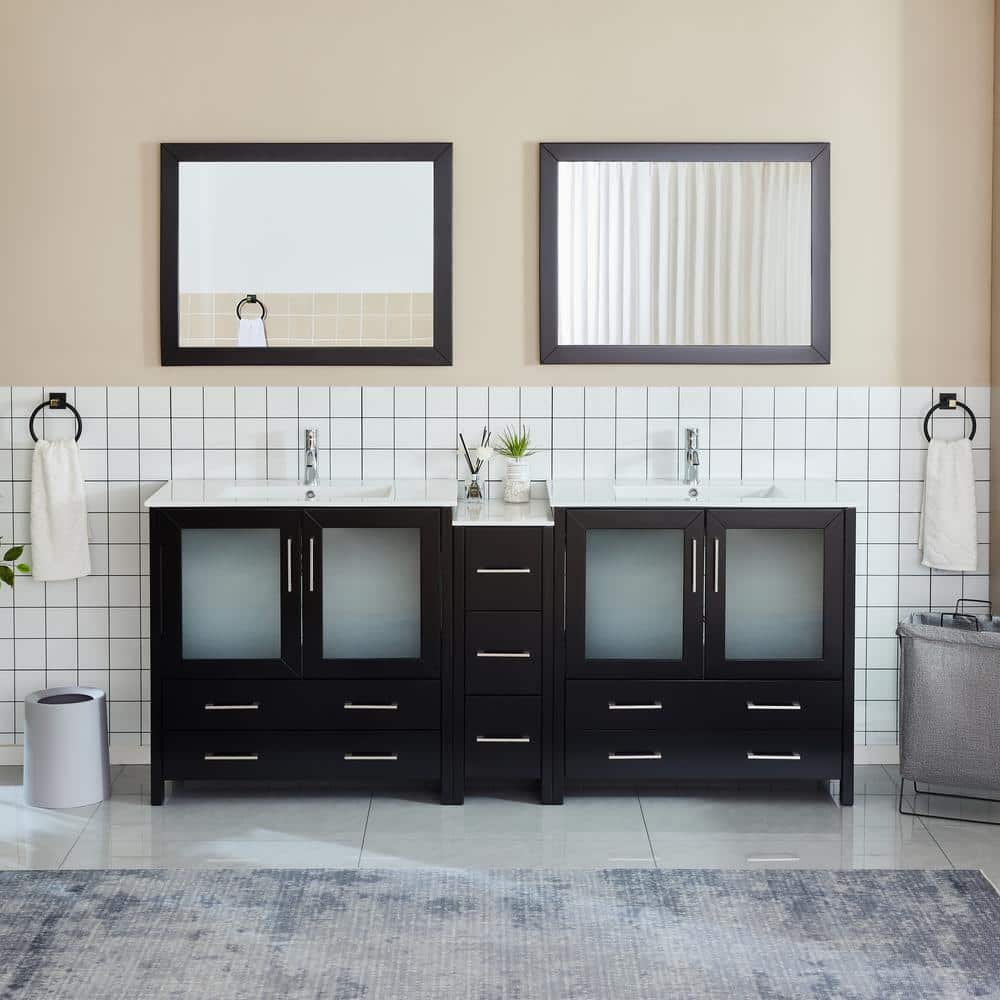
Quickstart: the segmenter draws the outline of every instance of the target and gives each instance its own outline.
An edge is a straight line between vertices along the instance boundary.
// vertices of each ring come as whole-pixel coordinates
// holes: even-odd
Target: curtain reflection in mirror
[[[809,345],[811,336],[811,168],[809,162],[562,162],[558,166],[558,343],[576,345]]]

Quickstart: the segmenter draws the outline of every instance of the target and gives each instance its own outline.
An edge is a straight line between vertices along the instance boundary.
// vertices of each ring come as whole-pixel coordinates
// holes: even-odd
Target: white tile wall
[[[0,389],[0,533],[6,541],[28,541],[31,446],[26,417],[47,391],[66,391],[84,417],[83,448],[94,576],[74,582],[41,584],[27,577],[0,591],[0,744],[20,742],[23,726],[22,698],[47,684],[86,683],[108,690],[113,743],[133,746],[148,739],[148,519],[141,502],[167,478],[291,477],[300,475],[302,428],[318,427],[324,477],[462,477],[465,468],[456,451],[458,431],[478,442],[482,428],[524,422],[539,449],[531,461],[537,491],[548,477],[676,477],[684,426],[700,429],[703,475],[766,478],[835,477],[849,484],[858,506],[856,683],[858,743],[893,744],[897,737],[896,621],[912,609],[948,608],[960,597],[987,597],[988,561],[989,389],[984,387],[512,387],[121,387],[28,386]],[[925,447],[921,420],[939,391],[956,391],[979,416],[975,448],[981,562],[975,574],[932,573],[921,566],[916,543]],[[74,424],[67,413],[43,413],[38,424],[48,438],[69,436]],[[966,433],[965,417],[943,415],[935,419],[935,434],[950,437]],[[492,485],[503,476],[503,461],[495,458],[487,472]]]

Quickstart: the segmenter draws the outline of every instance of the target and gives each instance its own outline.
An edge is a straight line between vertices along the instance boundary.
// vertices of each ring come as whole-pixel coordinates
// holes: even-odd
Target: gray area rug
[[[278,870],[0,872],[0,987],[3,998],[156,998],[380,1000],[436,998],[585,1000],[589,998],[902,998],[1000,997],[1000,898],[981,873],[969,871],[529,871],[509,872]]]

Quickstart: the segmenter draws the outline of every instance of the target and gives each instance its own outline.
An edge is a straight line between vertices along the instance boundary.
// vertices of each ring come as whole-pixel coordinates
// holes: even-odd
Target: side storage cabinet
[[[466,784],[481,781],[539,781],[543,800],[548,801],[551,793],[552,659],[551,655],[552,573],[552,529],[547,527],[487,526],[471,525],[456,527],[454,549],[455,636],[454,709],[456,719],[455,776],[456,799],[461,802]]]

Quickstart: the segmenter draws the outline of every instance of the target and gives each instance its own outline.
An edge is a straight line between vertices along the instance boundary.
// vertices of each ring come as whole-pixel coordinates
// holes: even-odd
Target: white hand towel
[[[264,323],[263,318],[243,318],[239,319],[238,336],[238,347],[267,347]]]
[[[928,567],[952,571],[975,571],[977,564],[975,482],[971,443],[968,439],[945,441],[932,439],[928,448],[923,501],[918,530],[918,542],[922,552],[922,564]]]
[[[63,440],[51,442],[40,439],[35,446],[32,465],[31,508],[32,576],[37,580],[47,581],[72,579],[89,575],[91,570],[88,540],[86,503],[79,450],[75,441]]]

